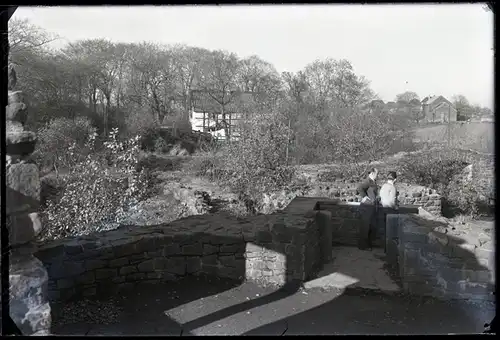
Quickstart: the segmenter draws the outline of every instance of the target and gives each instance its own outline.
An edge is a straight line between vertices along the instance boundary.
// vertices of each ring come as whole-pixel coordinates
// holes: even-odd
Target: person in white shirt
[[[396,209],[398,209],[397,192],[396,188],[394,184],[397,178],[396,172],[392,171],[388,173],[388,179],[386,183],[383,184],[379,192],[380,199],[380,203],[382,207],[386,207]]]

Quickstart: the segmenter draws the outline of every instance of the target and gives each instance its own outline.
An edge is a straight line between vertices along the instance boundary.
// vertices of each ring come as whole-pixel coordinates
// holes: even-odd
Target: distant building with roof
[[[193,90],[190,94],[190,111],[189,116],[192,128],[191,130],[209,133],[218,140],[227,140],[226,131],[226,125],[231,140],[239,140],[241,131],[239,125],[243,117],[243,112],[246,112],[245,108],[252,103],[255,94],[250,92],[232,91],[222,96],[221,93],[202,90]],[[225,116],[225,125],[224,122],[224,115]]]
[[[428,96],[421,101],[424,121],[430,123],[436,123],[457,122],[457,111],[453,104],[443,96],[439,95],[440,96]]]

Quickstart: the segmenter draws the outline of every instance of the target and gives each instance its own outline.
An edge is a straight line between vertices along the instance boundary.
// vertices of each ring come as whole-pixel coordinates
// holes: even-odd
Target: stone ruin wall
[[[338,241],[339,234],[335,222],[349,214],[357,214],[355,206],[346,206],[344,202],[330,207],[326,210],[318,210],[320,198],[298,197],[282,212],[245,218],[238,218],[223,213],[188,217],[165,225],[145,227],[124,226],[118,229],[89,236],[68,238],[42,244],[35,255],[42,260],[48,271],[51,300],[64,300],[131,290],[139,285],[165,282],[191,275],[206,275],[281,287],[288,283],[302,282],[314,277],[324,264],[331,261],[332,249]],[[493,246],[491,233],[477,235],[444,227],[432,214],[419,209],[419,214],[387,215],[382,245],[387,245],[386,251],[388,264],[400,277],[404,291],[411,294],[460,299],[491,299]],[[352,235],[357,233],[356,227],[352,227]]]
[[[49,289],[51,300],[61,300],[133,290],[137,285],[166,282],[190,275],[206,275],[243,281],[248,280],[264,285],[282,286],[287,283],[304,281],[313,275],[331,255],[331,244],[321,244],[322,234],[330,234],[328,220],[323,212],[310,212],[306,214],[285,214],[261,215],[248,218],[238,218],[223,214],[193,216],[160,226],[140,227],[125,227],[88,236],[68,238],[43,244],[36,254],[43,262],[49,272]]]
[[[271,213],[283,209],[288,206],[295,197],[306,197],[338,200],[342,202],[360,202],[360,197],[357,193],[357,182],[342,180],[337,180],[332,182],[324,182],[312,181],[310,185],[306,188],[293,191],[288,193],[284,191],[263,195],[263,213]],[[415,205],[423,208],[428,212],[436,216],[441,216],[442,202],[441,196],[436,190],[421,186],[402,183],[396,183],[397,190],[399,191],[399,203],[402,205]],[[354,221],[359,220],[354,209],[352,214],[346,213],[339,217],[350,219]]]
[[[30,131],[26,131],[24,127],[28,114],[23,93],[15,90],[16,86],[16,77],[14,68],[9,67],[9,73],[8,104],[6,108],[6,203],[6,225],[9,236],[9,314],[23,335],[46,335],[50,334],[51,318],[51,310],[47,295],[48,279],[47,272],[42,264],[33,254],[35,250],[33,242],[42,228],[40,219],[38,215],[40,196],[40,184],[38,167],[30,162],[30,155],[34,150],[36,142],[36,135]]]
[[[496,301],[493,292],[495,288],[494,239],[492,231],[468,228],[464,230],[446,225],[436,220],[427,219],[417,215],[390,215],[387,221],[388,234],[387,238],[389,263],[396,268],[403,285],[404,290],[412,294],[452,299]]]
[[[399,193],[398,200],[401,205],[414,205],[423,207],[427,211],[437,216],[441,215],[441,196],[436,190],[421,186],[397,182],[396,187]],[[341,180],[329,183],[319,183],[315,185],[318,186],[317,192],[311,193],[317,197],[327,197],[333,199],[337,199],[344,202],[360,202],[360,197],[357,193],[357,183],[351,183],[348,181],[339,181]],[[383,181],[379,181],[380,187]]]

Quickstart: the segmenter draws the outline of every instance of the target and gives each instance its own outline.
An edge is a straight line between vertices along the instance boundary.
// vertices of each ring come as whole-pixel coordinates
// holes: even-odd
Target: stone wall
[[[297,210],[299,203],[307,207],[307,203],[323,213],[328,212],[331,222],[331,228],[332,232],[328,242],[334,244],[358,246],[359,236],[359,231],[362,225],[363,221],[360,209],[359,203],[351,203],[338,200],[332,200],[324,198],[308,198],[298,197],[292,201],[290,205],[285,211]],[[376,224],[375,222],[376,229],[372,240],[375,247],[385,247],[386,237],[386,219],[387,213],[394,212],[390,209],[378,208],[375,214]],[[399,207],[398,214],[415,213],[418,211],[417,206],[406,206]]]
[[[421,206],[427,211],[437,216],[441,215],[441,196],[435,190],[421,186],[405,184],[406,183],[397,183],[396,186],[399,193],[398,200],[401,205],[410,205]],[[318,186],[317,192],[312,193],[312,196],[316,196],[327,197],[331,199],[337,199],[343,202],[359,202],[360,198],[356,191],[357,183],[349,183],[349,181],[337,181],[333,183]]]
[[[320,244],[321,233],[331,233],[321,213],[312,211],[304,214],[285,214],[261,215],[248,218],[238,218],[223,214],[192,216],[165,225],[145,227],[124,226],[115,230],[84,237],[69,238],[40,245],[37,255],[43,262],[49,273],[49,287],[51,299],[58,300],[112,293],[133,289],[138,284],[163,282],[177,279],[189,275],[206,275],[232,279],[240,281],[248,280],[267,285],[281,286],[292,281],[302,281],[312,276],[331,251]]]
[[[28,111],[23,91],[15,91],[17,79],[15,70],[11,64],[8,71],[8,104],[6,108],[6,131],[5,135],[6,149],[6,197],[5,204],[6,220],[5,231],[8,235],[9,275],[9,315],[23,335],[50,335],[51,319],[51,309],[48,299],[47,289],[48,285],[48,275],[42,264],[33,254],[34,249],[33,241],[40,232],[42,227],[38,212],[40,200],[40,189],[39,170],[37,166],[30,163],[30,156],[33,152],[36,144],[36,136],[34,132],[27,131],[24,126],[28,116]]]
[[[337,180],[329,182],[324,182],[318,181],[313,178],[305,178],[312,183],[303,188],[290,191],[285,190],[268,194],[263,194],[261,211],[264,213],[269,213],[286,208],[296,197],[320,198],[338,200],[342,202],[360,202],[360,197],[357,193],[357,183],[349,180]],[[397,182],[396,185],[399,194],[398,198],[401,205],[410,205],[421,206],[427,211],[437,216],[441,216],[442,203],[441,196],[436,190],[421,186]],[[380,180],[379,184],[383,183]]]
[[[387,251],[389,262],[397,269],[405,291],[412,294],[457,299],[494,300],[492,293],[494,289],[494,248],[491,230],[471,229],[461,230],[459,226],[452,227],[437,220],[429,220],[417,215],[389,215],[387,220],[388,238],[388,246]]]

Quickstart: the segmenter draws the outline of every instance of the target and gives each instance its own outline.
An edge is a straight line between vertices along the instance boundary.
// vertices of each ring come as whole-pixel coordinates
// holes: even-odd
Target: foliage
[[[493,161],[485,158],[476,158],[472,160],[472,164],[464,169],[461,173],[453,178],[448,187],[446,199],[447,214],[466,214],[475,217],[479,215],[491,215],[494,211],[495,186],[494,179],[494,166]]]
[[[466,214],[475,217],[482,215],[490,215],[493,211],[489,200],[494,197],[494,187],[486,188],[482,188],[478,183],[467,181],[464,182],[453,182],[449,184],[446,200],[447,213],[451,215],[460,214]],[[485,190],[489,192],[488,196],[484,194]]]
[[[86,142],[87,136],[95,133],[95,128],[92,127],[88,119],[82,118],[71,119],[63,118],[54,119],[38,132],[38,139],[35,152],[33,156],[43,169],[47,168],[50,170],[55,169],[56,171],[60,168],[69,168],[81,160],[80,157],[84,157],[89,151],[86,147]]]
[[[430,150],[432,151],[422,152],[416,154],[412,154],[402,159],[399,164],[398,177],[403,181],[433,188],[438,190],[442,195],[446,195],[447,188],[452,178],[460,173],[468,164],[464,158],[460,153],[449,150]]]
[[[278,114],[265,112],[252,117],[246,122],[251,128],[243,131],[243,137],[241,141],[229,146],[227,152],[223,153],[223,165],[230,170],[230,176],[223,179],[232,188],[233,192],[237,193],[245,200],[248,209],[252,210],[254,205],[261,199],[260,195],[264,192],[271,192],[282,188],[290,183],[294,174],[294,168],[287,166],[286,149],[290,132]]]
[[[137,203],[146,193],[148,186],[147,173],[143,170],[136,171],[139,160],[139,138],[137,137],[124,141],[118,140],[118,131],[113,129],[104,143],[105,151],[101,153],[95,153],[96,134],[90,134],[85,147],[94,152],[86,154],[83,160],[71,168],[69,175],[63,178],[64,190],[58,202],[48,201],[44,213],[46,220],[46,227],[41,237],[45,239],[50,239],[76,235],[82,235],[102,230],[111,222],[118,222],[128,208]]]
[[[290,132],[283,120],[283,116],[275,112],[261,112],[250,117],[244,122],[241,140],[213,149],[209,152],[198,154],[185,166],[187,170],[195,172],[198,176],[205,176],[229,188],[238,195],[247,205],[247,209],[253,210],[258,202],[262,193],[280,189],[289,184],[294,174],[294,168],[287,166],[286,161],[286,149]]]
[[[407,91],[403,93],[397,95],[395,99],[395,102],[403,102],[410,103],[413,99],[419,100],[419,98],[418,94],[412,91]]]

